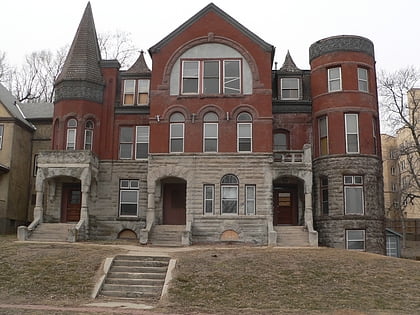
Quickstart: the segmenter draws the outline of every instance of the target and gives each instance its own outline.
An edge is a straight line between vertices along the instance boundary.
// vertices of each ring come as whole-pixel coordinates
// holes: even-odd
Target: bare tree
[[[137,56],[137,49],[132,43],[131,37],[131,33],[126,32],[117,30],[118,31],[112,32],[102,33],[98,34],[98,39],[99,45],[103,59],[116,59],[121,63],[122,68],[126,68],[132,64]]]
[[[405,213],[409,207],[416,207],[420,201],[420,89],[417,87],[420,82],[420,71],[411,66],[392,73],[381,72],[379,79],[379,91],[381,98],[381,111],[385,119],[393,128],[393,130],[397,135],[398,148],[394,152],[399,164],[399,186],[397,203],[392,208],[401,221],[403,232],[403,242],[405,245],[405,234],[406,230],[405,217]]]
[[[9,77],[10,68],[7,62],[6,57],[6,53],[1,51],[0,52],[0,82],[4,82],[8,81]]]

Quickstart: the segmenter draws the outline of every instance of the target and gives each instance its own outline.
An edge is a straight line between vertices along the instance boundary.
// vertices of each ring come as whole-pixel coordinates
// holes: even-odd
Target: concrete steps
[[[182,246],[182,234],[185,229],[185,225],[155,225],[152,229],[149,236],[149,243],[156,246],[172,246],[170,247]]]
[[[74,224],[62,223],[42,223],[37,226],[28,239],[30,241],[44,241],[63,242],[67,242],[68,230],[74,227]]]
[[[119,255],[115,257],[110,269],[106,277],[100,293],[100,297],[105,297],[123,299],[137,299],[156,300],[160,298],[166,275],[170,258],[166,257]]]
[[[309,233],[305,230],[303,226],[274,226],[274,229],[277,233],[277,246],[282,247],[310,247],[309,240]]]

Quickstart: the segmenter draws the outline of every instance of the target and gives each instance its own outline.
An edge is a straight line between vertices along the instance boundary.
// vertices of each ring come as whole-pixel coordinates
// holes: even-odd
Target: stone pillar
[[[84,239],[87,239],[89,234],[89,221],[88,200],[91,183],[91,174],[90,170],[87,168],[85,169],[84,169],[81,175],[81,201],[80,220],[83,221],[84,229],[85,229],[84,234]]]
[[[155,219],[155,191],[149,187],[148,192],[148,201],[146,215],[146,228],[141,230],[140,233],[140,238],[139,240],[141,244],[146,245],[148,242],[148,238],[150,230],[152,227],[154,223]]]
[[[34,209],[34,221],[32,221],[37,223],[35,224],[42,223],[43,221],[43,213],[44,209],[43,208],[43,200],[44,180],[45,180],[42,172],[41,169],[38,169],[37,174],[35,185],[36,197],[36,203]]]

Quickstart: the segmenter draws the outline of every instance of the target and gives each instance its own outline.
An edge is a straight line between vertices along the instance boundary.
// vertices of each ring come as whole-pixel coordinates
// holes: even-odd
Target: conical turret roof
[[[81,20],[77,31],[70,48],[62,70],[55,83],[56,85],[63,81],[69,80],[74,81],[78,80],[101,84],[103,84],[103,80],[99,63],[101,58],[93,16],[90,3],[88,2]]]
[[[284,61],[284,62],[282,66],[279,70],[283,72],[297,72],[301,71],[296,65],[293,60],[291,56],[289,51],[288,50]]]
[[[151,72],[146,63],[144,57],[144,52],[142,49],[138,58],[134,64],[124,73],[129,74],[150,74]]]

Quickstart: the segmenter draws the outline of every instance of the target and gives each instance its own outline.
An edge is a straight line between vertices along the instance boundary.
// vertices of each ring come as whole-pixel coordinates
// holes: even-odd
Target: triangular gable
[[[34,129],[33,125],[27,121],[20,108],[19,107],[19,103],[17,99],[0,83],[0,104],[2,104],[5,110],[9,113],[10,117],[12,117],[23,123],[28,127],[32,129]]]
[[[249,30],[225,12],[218,7],[213,3],[211,3],[204,8],[184,23],[156,44],[149,49],[149,53],[152,55],[153,53],[158,51],[174,38],[183,32],[189,27],[209,12],[214,12],[220,16],[233,26],[239,30],[255,42],[265,50],[274,53],[274,46],[268,43],[263,40],[258,36]]]

